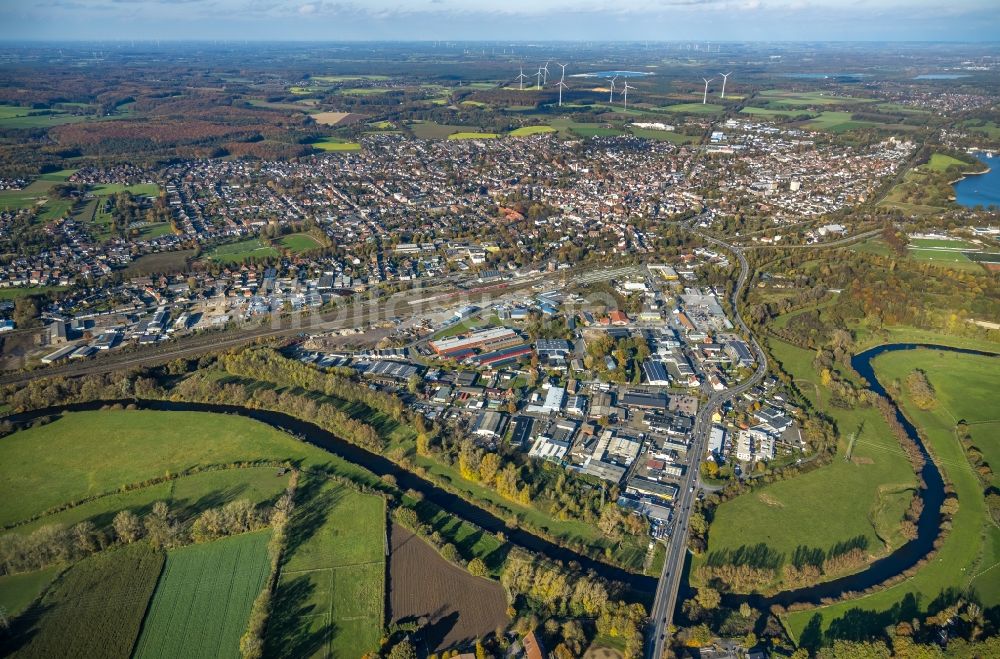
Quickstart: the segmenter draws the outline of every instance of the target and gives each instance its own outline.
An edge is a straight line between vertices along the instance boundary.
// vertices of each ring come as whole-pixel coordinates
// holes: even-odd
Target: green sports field
[[[386,514],[384,500],[378,496],[363,494],[334,483],[307,480],[300,488],[300,497],[306,499],[296,510],[290,523],[287,555],[275,599],[275,612],[268,629],[266,654],[270,656],[296,656],[339,657],[356,656],[376,649],[382,634],[385,580]],[[301,645],[304,639],[310,639],[308,646]]]
[[[239,640],[245,631],[253,601],[262,590],[268,575],[270,565],[267,548],[270,531],[266,530],[180,548],[169,552],[133,655],[136,659],[184,657],[194,659],[201,657],[207,658],[240,657]]]
[[[904,392],[900,402],[905,413],[925,435],[928,447],[937,465],[953,485],[959,500],[959,509],[954,517],[951,531],[935,558],[912,577],[884,591],[831,606],[789,614],[786,619],[793,634],[800,638],[808,624],[825,630],[851,610],[861,610],[863,617],[852,614],[853,621],[865,619],[874,627],[895,623],[890,614],[879,616],[909,595],[914,596],[921,610],[925,610],[932,600],[951,588],[974,592],[985,608],[1000,604],[1000,581],[994,577],[1000,566],[1000,530],[987,516],[982,488],[966,459],[963,448],[955,434],[955,424],[960,418],[970,423],[974,442],[990,456],[998,456],[995,393],[1000,382],[997,367],[997,359],[927,350],[915,350],[881,355],[874,362],[879,381],[903,380],[915,368],[922,368],[936,391],[937,407],[928,411],[919,410]]]

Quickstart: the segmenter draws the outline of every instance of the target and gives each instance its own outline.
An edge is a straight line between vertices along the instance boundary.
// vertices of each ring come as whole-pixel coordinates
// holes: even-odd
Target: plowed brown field
[[[435,652],[473,642],[488,635],[508,623],[506,598],[502,586],[488,579],[474,576],[447,561],[429,544],[403,527],[393,523],[391,530],[391,548],[389,582],[390,618],[392,622],[411,621],[427,618],[421,634],[429,652]]]

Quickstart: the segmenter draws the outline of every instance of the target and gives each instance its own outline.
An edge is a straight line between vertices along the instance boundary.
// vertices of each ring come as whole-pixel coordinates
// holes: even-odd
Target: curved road
[[[696,231],[704,239],[733,253],[739,261],[741,270],[730,300],[737,324],[747,338],[757,358],[757,368],[751,377],[739,385],[711,395],[696,416],[689,453],[695,459],[687,471],[674,506],[677,522],[667,549],[667,554],[657,588],[651,614],[646,646],[646,659],[659,659],[663,656],[676,603],[687,547],[687,533],[692,504],[694,500],[701,457],[704,453],[712,423],[711,416],[714,410],[756,385],[767,374],[768,364],[766,355],[740,315],[738,309],[738,301],[750,275],[749,264],[741,248]]]

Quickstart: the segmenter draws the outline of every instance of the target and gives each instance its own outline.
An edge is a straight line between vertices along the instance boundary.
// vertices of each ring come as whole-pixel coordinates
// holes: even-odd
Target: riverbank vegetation
[[[1000,381],[995,369],[996,358],[923,350],[885,353],[874,360],[879,380],[890,383],[905,378],[918,364],[942,401],[933,409],[922,409],[906,388],[893,388],[903,410],[919,429],[932,456],[957,498],[953,517],[946,536],[934,558],[911,577],[890,588],[869,596],[810,611],[795,612],[788,616],[789,626],[795,636],[812,644],[816,635],[830,639],[840,637],[849,626],[853,635],[877,637],[885,626],[905,620],[908,611],[935,613],[960,601],[973,602],[990,616],[1000,605],[1000,589],[992,575],[1000,564],[1000,529],[988,512],[982,484],[967,460],[956,422],[963,419],[967,425],[986,422],[980,438],[987,441],[992,414],[988,401]]]
[[[215,555],[215,547],[232,539],[270,534],[255,551],[254,571],[235,588],[210,589],[215,596],[222,590],[244,593],[245,607],[204,606],[234,612],[235,617],[199,618],[199,633],[176,635],[151,619],[141,639],[131,641],[139,654],[155,653],[154,648],[177,649],[202,633],[229,640],[215,646],[214,655],[255,657],[270,654],[355,651],[359,646],[383,653],[417,628],[388,626],[384,622],[386,497],[393,500],[399,516],[414,515],[415,525],[437,546],[440,557],[475,576],[499,579],[511,570],[507,540],[449,516],[416,493],[399,493],[391,476],[381,479],[322,450],[249,419],[208,413],[129,410],[115,409],[44,416],[22,431],[10,425],[0,449],[5,464],[32,464],[37,467],[17,476],[26,482],[10,484],[39,490],[40,500],[11,506],[5,512],[8,531],[0,543],[5,571],[75,569],[76,565],[123,547],[142,546],[167,557],[193,555],[187,547],[202,546],[218,560],[231,560],[231,552]],[[510,597],[508,612],[519,620],[577,614],[578,590],[548,589]],[[555,582],[587,584],[605,594],[588,616],[621,617],[623,589],[593,575],[546,562]],[[157,584],[149,615],[167,616],[183,579],[167,579],[168,570]],[[582,622],[581,632],[556,641],[583,648],[598,631],[597,623]],[[17,600],[47,598],[49,579],[30,579],[31,593]],[[640,607],[625,617],[636,631],[645,612]],[[98,394],[117,388],[109,379],[87,389]],[[491,633],[487,647],[500,652],[502,638]],[[61,383],[60,388],[80,396],[85,387]],[[134,377],[123,380],[142,389],[150,385]],[[26,625],[14,639],[33,634]],[[22,618],[18,625],[34,624],[36,617]],[[61,481],[58,487],[45,488],[50,481]],[[300,472],[305,482],[296,492]],[[522,551],[523,560],[536,560]]]

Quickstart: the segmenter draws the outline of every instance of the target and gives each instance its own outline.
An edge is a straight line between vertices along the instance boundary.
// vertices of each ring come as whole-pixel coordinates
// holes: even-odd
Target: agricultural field
[[[875,126],[876,124],[866,121],[857,121],[852,118],[853,113],[844,111],[823,111],[819,116],[806,122],[804,127],[811,130],[817,130],[835,133],[841,133],[860,128]]]
[[[774,117],[774,116],[797,117],[807,116],[811,113],[807,110],[793,110],[777,109],[769,107],[763,107],[747,106],[741,109],[741,113],[757,116]]]
[[[81,498],[115,491],[123,485],[161,476],[168,471],[175,473],[199,465],[225,464],[235,461],[301,459],[310,464],[345,465],[331,454],[296,441],[289,436],[260,423],[242,417],[196,412],[122,411],[69,412],[53,423],[14,433],[0,443],[0,464],[4,465],[4,478],[0,484],[0,524],[7,525]],[[31,491],[33,497],[18,497],[12,493]]]
[[[496,133],[474,132],[459,132],[448,135],[447,140],[465,140],[488,139],[495,139],[500,137],[500,135]]]
[[[473,576],[461,568],[448,562],[432,547],[420,538],[399,525],[393,524],[391,528],[391,549],[389,579],[389,597],[391,621],[397,623],[426,617],[429,623],[422,635],[426,652],[436,652],[484,637],[508,623],[506,597],[500,584],[485,578]]]
[[[15,617],[28,607],[59,574],[61,570],[59,566],[51,566],[46,568],[32,572],[4,575],[0,577],[0,606],[9,617]]]
[[[311,147],[327,152],[339,152],[360,151],[362,147],[360,143],[342,141],[328,140],[310,144]]]
[[[549,133],[554,132],[557,130],[551,126],[545,125],[540,125],[538,126],[526,126],[515,129],[509,132],[508,135],[512,137],[521,137],[544,133]]]
[[[800,92],[773,89],[759,92],[759,97],[766,100],[769,106],[782,106],[799,107],[852,104],[871,103],[873,99],[867,99],[832,95],[822,91]]]
[[[308,480],[300,487],[299,498],[307,499],[297,507],[290,522],[288,546],[275,599],[275,613],[269,625],[266,654],[270,656],[302,657],[307,656],[336,657],[356,656],[376,649],[382,635],[385,583],[386,510],[382,497],[360,493],[337,483]]]
[[[128,276],[138,276],[153,273],[169,273],[182,272],[187,266],[187,260],[195,255],[195,250],[178,250],[149,254],[143,256],[129,264],[124,272]]]
[[[52,110],[38,110],[26,107],[7,105],[0,105],[0,129],[25,129],[46,128],[71,123],[86,121],[86,116],[70,114]]]
[[[907,460],[878,412],[872,408],[843,409],[829,405],[828,396],[812,366],[813,353],[771,338],[768,345],[774,357],[784,370],[791,374],[797,386],[818,410],[830,415],[836,422],[841,434],[837,455],[831,463],[813,471],[765,486],[718,506],[709,534],[709,545],[705,556],[696,561],[696,567],[708,559],[759,545],[766,547],[760,558],[778,567],[789,560],[799,544],[827,551],[837,543],[855,541],[865,548],[871,560],[904,543],[898,527],[915,489],[915,477]],[[851,497],[830,497],[836,491],[852,492]],[[852,435],[854,439],[849,461],[846,456]]]
[[[38,603],[13,622],[12,633],[0,637],[0,653],[17,657],[47,659],[55,657],[126,659],[130,657],[141,627],[147,606],[153,593],[164,562],[164,553],[153,550],[147,543],[136,543],[99,552],[75,564],[53,583]]]
[[[724,106],[712,103],[703,104],[701,103],[682,103],[665,106],[662,109],[668,112],[677,113],[704,114],[715,114],[725,110]]]
[[[239,657],[239,639],[245,631],[253,602],[264,586],[270,567],[267,546],[271,531],[258,531],[202,544],[191,545],[168,552],[165,567],[158,583],[133,656],[137,659],[185,657],[194,658]]]
[[[653,129],[645,129],[633,127],[629,129],[634,136],[651,140],[666,141],[676,144],[691,144],[699,141],[699,137],[686,135],[670,131],[657,130]]]
[[[352,113],[348,112],[342,112],[326,111],[324,112],[319,112],[312,115],[312,118],[319,124],[331,126],[335,126],[351,116]]]
[[[863,619],[875,630],[896,622],[892,609],[909,596],[921,611],[926,610],[930,602],[950,588],[975,591],[984,607],[1000,605],[1000,582],[993,576],[1000,565],[1000,529],[988,517],[983,496],[983,489],[967,460],[962,446],[955,435],[955,421],[963,419],[969,424],[974,443],[993,457],[997,457],[996,432],[998,423],[993,396],[1000,382],[994,358],[926,350],[914,350],[883,354],[873,362],[879,379],[884,382],[903,381],[914,368],[923,369],[935,391],[936,406],[928,411],[918,409],[904,388],[899,400],[903,411],[925,435],[929,450],[935,462],[954,487],[960,503],[951,531],[934,559],[912,577],[884,591],[835,605],[789,614],[787,620],[794,635],[799,639],[840,624],[838,620],[854,609],[864,612],[864,616],[851,615],[852,625]]]
[[[413,121],[408,126],[416,138],[427,140],[446,139],[453,133],[461,132],[469,130],[469,126],[441,124],[430,121]]]

